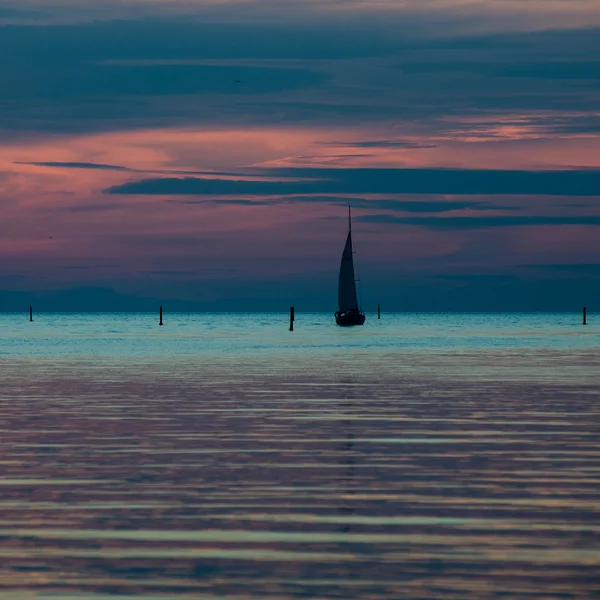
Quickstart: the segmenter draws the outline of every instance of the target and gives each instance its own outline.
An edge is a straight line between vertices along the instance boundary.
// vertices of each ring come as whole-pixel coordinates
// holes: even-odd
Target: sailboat
[[[338,284],[338,310],[335,314],[336,324],[342,326],[350,326],[363,325],[365,321],[366,317],[359,308],[356,287],[353,257],[351,221],[350,206],[349,208],[349,228],[345,246],[342,254]]]

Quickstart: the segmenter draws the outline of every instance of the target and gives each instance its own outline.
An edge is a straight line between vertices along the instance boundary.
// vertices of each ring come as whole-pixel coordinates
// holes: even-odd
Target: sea
[[[368,314],[364,327],[336,328],[332,314],[298,312],[292,333],[288,314],[165,314],[162,328],[155,314],[33,314],[0,314],[0,599],[108,600],[113,598],[226,600],[351,599],[600,599],[600,317],[589,316],[585,327],[580,314],[381,314]]]

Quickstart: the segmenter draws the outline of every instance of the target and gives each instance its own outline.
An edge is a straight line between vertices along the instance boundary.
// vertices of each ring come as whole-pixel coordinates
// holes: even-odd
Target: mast
[[[338,286],[338,310],[335,314],[337,324],[346,326],[355,325],[363,325],[365,321],[365,316],[362,311],[357,294],[353,255],[352,232],[351,207],[349,203],[348,208],[348,231],[345,245],[342,254],[339,273]]]
[[[356,290],[354,266],[353,261],[352,234],[351,236],[351,209],[349,205],[349,229],[341,261],[338,284],[338,305],[340,313],[353,310],[356,311],[359,309]]]

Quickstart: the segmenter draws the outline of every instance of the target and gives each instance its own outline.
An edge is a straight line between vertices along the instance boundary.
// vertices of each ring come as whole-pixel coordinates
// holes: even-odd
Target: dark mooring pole
[[[381,319],[381,308],[380,304],[377,305],[378,311],[378,319]]]
[[[162,326],[163,326],[163,308],[164,307],[160,306],[160,310],[159,312],[160,316],[160,320],[159,325]]]
[[[33,310],[31,305],[29,308],[30,320],[29,318],[30,322],[33,322]]]
[[[293,306],[290,309],[290,326],[289,331],[294,331],[295,311],[295,310]]]
[[[583,325],[587,325],[587,308],[585,307],[583,307]]]

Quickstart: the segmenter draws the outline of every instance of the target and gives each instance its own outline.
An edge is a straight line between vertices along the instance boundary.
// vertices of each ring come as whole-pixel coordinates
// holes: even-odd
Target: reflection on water
[[[331,327],[329,315],[312,315],[303,332],[300,314],[294,335],[268,315],[244,331],[240,316],[174,315],[159,335],[144,315],[59,317],[25,326],[9,315],[1,317],[0,360],[0,589],[12,598],[114,598],[116,594],[148,598],[496,598],[500,597],[589,598],[600,589],[599,330],[590,327],[580,335],[564,316],[490,316],[467,315],[459,329],[460,316],[392,317],[351,333]]]

